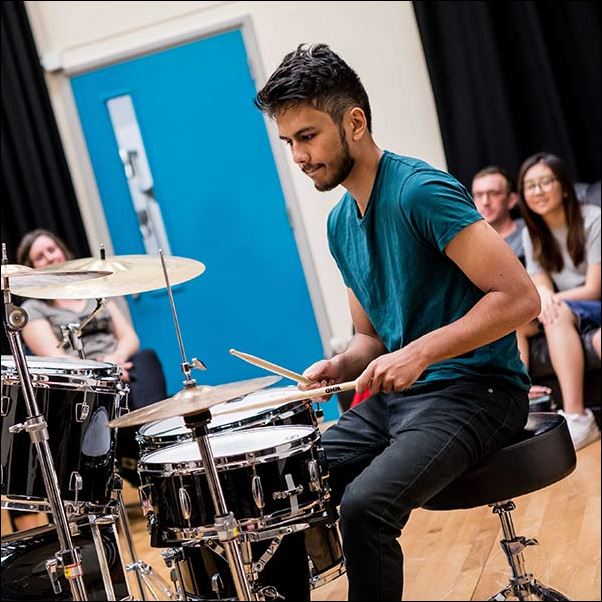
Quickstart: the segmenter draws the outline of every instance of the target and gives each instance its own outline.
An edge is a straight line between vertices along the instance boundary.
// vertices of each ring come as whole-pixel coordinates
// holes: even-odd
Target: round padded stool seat
[[[511,499],[541,489],[562,479],[571,473],[576,465],[576,453],[564,417],[554,413],[531,413],[523,431],[512,443],[496,451],[468,470],[426,503],[423,507],[430,510],[442,510],[465,509],[492,504]]]

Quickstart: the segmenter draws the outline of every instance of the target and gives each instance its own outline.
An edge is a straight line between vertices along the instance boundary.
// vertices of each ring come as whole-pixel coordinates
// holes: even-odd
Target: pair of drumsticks
[[[269,371],[297,382],[308,385],[314,382],[302,375],[257,357],[234,349],[230,349],[230,354],[250,363],[263,368]],[[308,391],[312,397],[318,397],[346,391],[355,390],[356,381],[348,381],[348,382],[336,384],[325,387],[318,388]]]

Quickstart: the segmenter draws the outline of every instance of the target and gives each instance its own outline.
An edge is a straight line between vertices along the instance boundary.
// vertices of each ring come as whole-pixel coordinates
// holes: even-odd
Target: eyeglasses
[[[523,189],[525,196],[531,196],[535,194],[538,186],[543,192],[548,192],[553,189],[554,184],[557,180],[557,178],[553,176],[548,176],[541,179],[537,182],[529,182],[524,185]]]
[[[499,198],[508,196],[509,191],[497,190],[489,190],[485,191],[481,191],[473,193],[473,199],[478,200],[492,198]]]

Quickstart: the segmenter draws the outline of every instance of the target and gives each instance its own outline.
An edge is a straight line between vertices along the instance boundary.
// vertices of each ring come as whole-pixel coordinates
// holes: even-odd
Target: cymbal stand
[[[83,579],[83,570],[79,548],[74,547],[53,461],[48,441],[49,435],[44,415],[39,411],[21,340],[21,331],[28,321],[28,317],[26,311],[12,303],[8,276],[2,276],[3,299],[5,311],[5,328],[8,340],[22,387],[28,417],[23,424],[13,425],[9,431],[13,433],[27,431],[39,457],[41,470],[53,517],[54,517],[60,548],[55,557],[69,583],[74,601],[88,600]],[[2,243],[2,263],[7,265],[6,245]]]
[[[258,600],[257,596],[251,590],[244,568],[240,546],[241,533],[239,524],[232,513],[228,510],[219,479],[209,440],[207,424],[211,419],[211,413],[207,410],[194,414],[184,416],[185,425],[192,431],[192,437],[198,445],[214,506],[216,515],[215,527],[220,541],[224,548],[237,596],[239,600]]]
[[[228,510],[219,479],[208,437],[207,423],[211,420],[211,414],[207,409],[196,414],[189,415],[184,417],[186,425],[192,432],[192,436],[198,445],[203,465],[205,469],[209,487],[216,513],[216,521],[215,525],[219,540],[223,544],[233,580],[236,593],[239,600],[258,600],[257,596],[252,592],[245,571],[240,546],[240,526],[232,513]],[[169,278],[163,252],[159,249],[159,254],[163,271],[182,360],[181,366],[185,376],[183,383],[185,388],[191,388],[196,386],[196,381],[191,376],[192,367],[205,370],[206,366],[198,358],[193,358],[192,365],[188,362],[184,347]]]
[[[96,306],[92,313],[87,317],[81,325],[78,323],[69,323],[71,324],[61,326],[62,338],[56,347],[64,349],[69,345],[76,351],[81,359],[86,359],[83,344],[81,338],[83,330],[103,307],[105,303],[105,299],[99,297],[96,301]]]
[[[185,351],[174,300],[164,256],[160,248],[159,254],[167,290],[178,343],[182,359],[181,368],[185,377],[183,384],[185,388],[192,388],[196,386],[196,380],[191,377],[191,372],[193,368],[203,370],[207,369],[206,365],[198,358],[192,358],[191,363],[188,362]]]

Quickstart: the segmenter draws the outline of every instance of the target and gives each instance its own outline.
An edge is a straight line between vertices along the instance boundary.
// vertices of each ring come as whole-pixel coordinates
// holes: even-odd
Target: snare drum
[[[330,498],[326,480],[327,472],[318,429],[305,426],[277,426],[208,435],[227,508],[238,519],[242,531],[256,531],[270,527],[308,520],[321,512]],[[216,537],[214,506],[197,443],[191,440],[152,452],[142,457],[139,463],[139,472],[142,484],[140,491],[143,509],[147,513],[151,530],[151,546],[162,547],[172,542]]]
[[[120,367],[107,363],[67,358],[26,357],[39,410],[45,417],[48,427],[50,449],[58,479],[62,499],[73,503],[84,502],[88,505],[105,506],[110,500],[110,486],[114,470],[115,434],[106,424],[116,416],[117,409],[127,396],[127,388],[120,383]],[[2,356],[1,378],[2,394],[0,426],[1,430],[2,506],[7,508],[48,510],[48,503],[38,456],[27,432],[10,433],[9,428],[28,419],[21,383],[12,356]]]
[[[211,408],[212,419],[208,426],[209,433],[215,433],[269,425],[273,426],[284,425],[304,425],[317,427],[322,412],[314,410],[312,401],[308,399],[283,404],[279,400],[298,389],[291,387],[283,387],[257,391],[237,400],[216,405]],[[191,438],[190,431],[186,426],[183,418],[179,416],[149,423],[139,430],[137,438],[142,454],[187,440]],[[268,407],[255,408],[249,407],[258,402],[269,402],[273,404]]]

